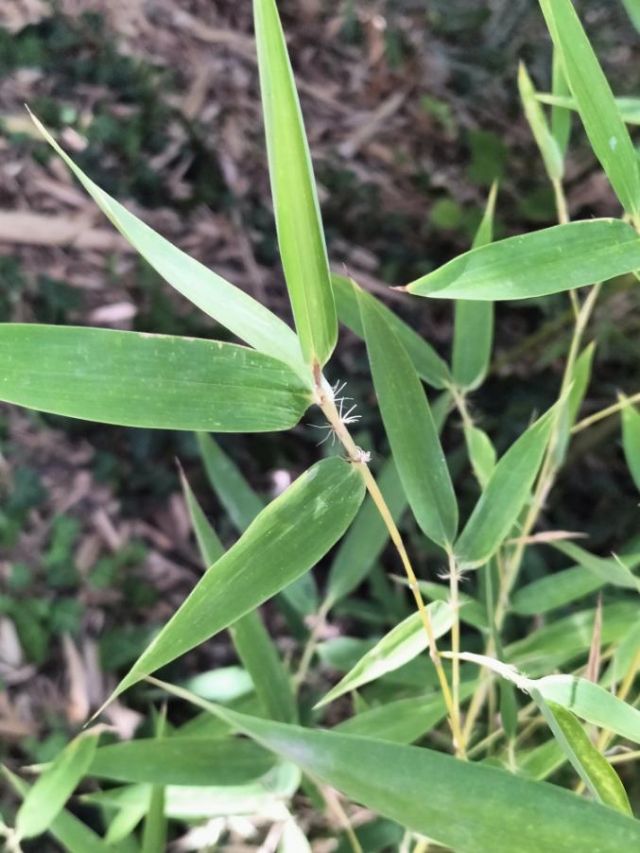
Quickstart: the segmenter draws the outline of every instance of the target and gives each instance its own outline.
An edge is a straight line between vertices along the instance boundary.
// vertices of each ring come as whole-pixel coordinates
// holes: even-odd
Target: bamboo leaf
[[[237,530],[242,533],[265,506],[264,500],[251,487],[235,463],[222,449],[211,436],[200,433],[197,437],[200,452],[210,484]],[[318,604],[317,588],[312,573],[307,573],[283,589],[281,595],[298,614],[305,616],[316,612]]]
[[[591,342],[582,352],[576,360],[570,378],[570,388],[566,400],[561,406],[559,419],[557,440],[553,451],[555,463],[559,469],[564,460],[569,442],[571,429],[575,423],[590,381],[595,347],[595,343]]]
[[[563,158],[566,154],[571,133],[571,111],[562,105],[552,105],[551,112],[551,130]],[[554,46],[552,60],[552,92],[554,96],[562,97],[569,94],[569,90],[558,50]]]
[[[490,439],[484,431],[473,425],[464,424],[464,433],[467,450],[473,471],[482,489],[486,488],[495,469],[497,458],[496,452]]]
[[[492,303],[472,300],[457,300],[455,306],[454,331],[452,362],[452,372],[454,381],[464,390],[473,390],[481,384],[488,371],[493,343],[494,309]],[[494,183],[489,194],[485,211],[473,243],[473,249],[493,242],[493,223],[498,185]]]
[[[526,299],[565,291],[632,272],[640,267],[640,239],[632,227],[620,220],[608,219],[596,219],[555,226],[527,234],[507,238],[462,254],[407,286],[406,290],[413,295],[440,298],[486,300],[511,300]]]
[[[182,605],[139,658],[113,694],[112,699],[144,677],[230,625],[265,601],[312,567],[343,534],[351,522],[364,496],[363,480],[357,468],[335,457],[316,464],[259,514],[244,534],[205,574]]]
[[[368,353],[375,390],[396,466],[410,505],[418,523],[425,534],[443,547],[448,547],[455,537],[458,520],[458,511],[450,476],[426,395],[404,347],[376,305],[359,297]]]
[[[625,124],[636,125],[640,124],[640,98],[634,97],[620,97],[615,99],[616,106]],[[537,98],[541,103],[550,104],[552,108],[566,112],[577,111],[577,104],[574,98],[569,95],[564,95],[553,93],[537,93]]]
[[[261,91],[273,202],[281,257],[301,346],[306,362],[322,366],[333,352],[337,338],[337,320],[319,206],[310,154],[292,70],[275,0],[254,0],[253,6]]]
[[[629,404],[624,407],[621,412],[622,430],[622,438],[624,454],[628,469],[637,488],[640,490],[640,414],[635,407]]]
[[[0,324],[0,400],[46,412],[105,423],[136,427],[230,432],[282,430],[294,426],[311,403],[310,391],[287,365],[269,356],[240,346],[212,341],[100,329],[26,324]]]
[[[16,817],[16,829],[20,838],[31,838],[39,835],[46,831],[59,815],[67,801],[81,780],[86,774],[95,753],[99,734],[88,732],[77,737],[67,745],[48,768],[41,775],[25,795]]]
[[[591,742],[575,716],[569,711],[554,702],[546,702],[538,691],[534,690],[532,694],[548,724],[566,756],[576,771],[598,800],[626,815],[633,817],[627,794],[617,773]]]
[[[607,583],[627,589],[640,590],[640,580],[634,576],[629,565],[617,558],[606,559],[591,554],[573,542],[565,541],[550,543],[555,549],[560,551],[568,557]],[[638,565],[638,560],[635,555],[631,555],[631,565]]]
[[[517,838],[518,853],[538,853],[542,850],[552,850],[556,853],[573,853],[581,849],[610,853],[633,849],[640,844],[640,823],[601,805],[587,801],[557,787],[525,779],[499,769],[457,760],[450,756],[430,750],[326,731],[317,731],[256,719],[199,701],[172,685],[160,684],[169,692],[221,716],[238,729],[353,800],[444,846],[467,853],[512,853]],[[464,803],[452,819],[452,803]]]
[[[68,810],[62,809],[52,821],[48,827],[48,832],[70,853],[115,853],[119,848],[107,844],[102,838]],[[5,767],[1,767],[2,772],[9,783],[19,796],[24,799],[29,794],[31,787]]]
[[[640,0],[621,0],[633,25],[638,32],[640,32]]]
[[[257,694],[266,713],[273,719],[289,722],[297,720],[297,710],[288,674],[280,658],[277,650],[263,623],[259,611],[255,610],[248,613],[230,627],[231,636],[238,655],[251,678]],[[222,557],[224,550],[215,532],[207,520],[186,479],[183,474],[182,480],[187,504],[205,568],[213,564]]]
[[[640,174],[638,170],[638,159],[626,127],[617,109],[612,92],[573,6],[571,0],[540,0],[540,5],[552,39],[559,55],[568,85],[577,103],[581,118],[592,147],[623,207],[632,216],[638,216],[640,201]],[[595,276],[595,280],[601,280],[602,276]]]
[[[364,331],[359,304],[359,298],[368,303],[376,305],[403,345],[416,371],[422,380],[434,388],[443,389],[450,384],[451,375],[447,364],[430,345],[396,314],[374,296],[361,288],[352,280],[340,275],[333,274],[332,279],[337,308],[340,321],[359,337],[364,339]]]
[[[546,117],[540,104],[536,97],[536,91],[525,66],[521,61],[518,72],[518,86],[521,99],[527,120],[543,159],[546,171],[551,182],[557,182],[562,180],[564,169],[562,153],[549,127]]]
[[[200,309],[251,346],[289,364],[309,386],[311,378],[302,358],[299,343],[294,331],[274,314],[250,296],[174,246],[139,219],[101,189],[75,164],[36,117],[31,116],[40,132],[63,160],[98,206],[115,227],[162,278]]]
[[[215,786],[244,784],[267,773],[275,765],[272,756],[252,743],[232,738],[219,739],[178,737],[144,738],[101,747],[95,753],[86,775],[120,782],[159,785]]]
[[[520,615],[533,615],[546,613],[587,596],[605,585],[606,581],[592,574],[579,565],[564,570],[550,574],[523,587],[515,592],[511,600],[511,610]]]
[[[148,808],[145,815],[141,848],[141,853],[162,853],[166,850],[168,822],[164,814],[165,802],[165,787],[161,785],[153,785],[151,789]],[[166,732],[166,704],[156,719],[156,743],[161,742]]]
[[[415,658],[427,648],[427,636],[423,626],[420,613],[415,612],[398,624],[370,649],[356,664],[315,706],[320,707],[351,691],[394,671]],[[450,630],[452,622],[452,614],[450,606],[446,603],[438,601],[430,603],[427,607],[431,620],[435,638],[442,636]]]
[[[553,407],[527,429],[513,444],[497,464],[468,521],[453,548],[461,567],[476,568],[484,564],[498,549],[513,527],[525,504],[541,464],[555,414]]]

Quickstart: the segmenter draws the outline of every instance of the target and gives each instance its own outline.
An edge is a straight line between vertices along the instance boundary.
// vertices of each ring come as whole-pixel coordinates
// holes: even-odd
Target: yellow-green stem
[[[575,434],[580,432],[603,419],[623,410],[628,406],[640,401],[640,392],[628,398],[623,398],[616,403],[597,412],[585,418],[579,422],[571,429],[571,433]]]

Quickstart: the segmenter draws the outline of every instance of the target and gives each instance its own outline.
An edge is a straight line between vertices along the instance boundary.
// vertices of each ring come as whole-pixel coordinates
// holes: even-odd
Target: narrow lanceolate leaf
[[[511,610],[520,615],[534,615],[546,613],[589,595],[606,584],[606,580],[591,573],[581,566],[575,566],[561,571],[552,573],[517,590],[511,598]]]
[[[576,360],[572,370],[570,379],[571,385],[565,402],[561,403],[561,411],[559,415],[558,434],[553,452],[555,464],[559,468],[563,462],[570,439],[570,432],[576,420],[590,381],[595,347],[595,343],[591,342],[582,352]]]
[[[526,117],[542,157],[549,178],[553,183],[562,180],[564,170],[563,165],[563,155],[550,129],[545,115],[540,103],[536,97],[536,91],[530,78],[525,65],[521,62],[519,66],[518,77],[518,84],[520,96]]]
[[[62,809],[48,826],[48,832],[62,845],[63,849],[69,853],[113,853],[119,849],[108,844],[82,821],[69,811]],[[30,793],[30,786],[6,768],[2,766],[1,771],[9,783],[19,796],[24,799]]]
[[[330,569],[325,600],[325,609],[330,609],[336,602],[350,594],[364,579],[378,558],[388,540],[389,535],[388,530],[373,500],[368,496],[354,523],[341,543]],[[393,460],[389,460],[384,465],[379,477],[378,483],[394,521],[397,522],[408,504]]]
[[[88,775],[121,782],[160,785],[214,786],[219,785],[239,785],[262,776],[272,768],[274,763],[271,755],[255,745],[242,740],[231,738],[220,739],[175,737],[138,739],[102,747],[96,751],[88,771]]]
[[[231,432],[255,432],[286,429],[295,425],[311,402],[310,391],[289,366],[269,356],[241,346],[205,340],[91,328],[22,324],[0,324],[0,400],[42,411],[99,422],[134,427]]]
[[[371,649],[366,653],[332,690],[327,693],[317,705],[317,707],[327,704],[345,693],[353,690],[399,668],[419,655],[427,646],[427,636],[423,626],[420,614],[416,612],[412,614],[397,625],[390,631]],[[435,638],[442,636],[450,630],[452,622],[452,611],[447,603],[436,601],[428,605],[427,609],[430,616]]]
[[[37,118],[32,117],[38,129],[67,165],[112,224],[161,277],[199,308],[251,346],[288,363],[309,383],[310,377],[302,359],[299,342],[293,330],[275,315],[250,296],[174,246],[139,219],[101,189],[83,172],[61,148]]]
[[[480,567],[495,553],[512,529],[529,496],[531,488],[540,467],[551,429],[555,412],[552,408],[540,418],[521,435],[498,462],[467,523],[455,545],[454,550],[459,563],[466,568]]]
[[[626,124],[635,125],[640,124],[640,98],[636,97],[621,97],[614,99],[621,117]],[[563,110],[565,112],[569,112],[573,110],[577,110],[577,104],[574,98],[570,96],[545,93],[538,93],[537,98],[540,102],[551,105],[553,109]]]
[[[371,294],[359,287],[354,281],[343,276],[332,274],[332,280],[337,309],[340,321],[356,335],[364,339],[364,331],[359,304],[359,298],[377,305],[379,309],[405,348],[419,377],[433,388],[443,389],[450,384],[451,376],[448,365],[429,344],[399,317]]]
[[[258,610],[253,610],[242,617],[229,628],[236,651],[244,666],[251,677],[255,690],[265,711],[270,718],[287,722],[295,721],[297,714],[296,706],[289,677],[272,640],[264,625]],[[206,518],[184,475],[182,479],[184,492],[192,523],[205,569],[222,557],[224,550],[215,532]]]
[[[565,291],[632,272],[640,267],[640,240],[633,228],[620,220],[610,219],[595,219],[555,226],[527,234],[508,238],[470,251],[457,257],[407,286],[406,290],[414,295],[438,298],[489,300],[514,300],[531,298]]]
[[[25,796],[16,816],[16,830],[21,838],[31,838],[45,832],[61,811],[80,781],[86,774],[96,750],[98,738],[97,734],[89,732],[77,737],[63,749],[54,761],[41,775]]]
[[[494,308],[490,301],[458,300],[455,306],[455,316],[452,361],[452,372],[454,381],[464,390],[472,390],[481,384],[488,371],[493,343]],[[497,192],[497,183],[491,189],[484,214],[473,243],[473,249],[491,243],[493,236],[493,222]]]
[[[317,731],[260,720],[205,703],[198,703],[225,719],[233,726],[356,802],[446,847],[466,853],[513,853],[516,838],[518,853],[574,853],[578,850],[596,850],[600,853],[617,853],[621,850],[634,850],[640,843],[640,822],[554,786],[525,779],[500,769],[462,761],[436,751],[325,731]],[[169,685],[162,685],[170,692],[192,702],[192,697]],[[452,803],[461,805],[452,817]]]
[[[604,757],[592,743],[577,719],[570,711],[553,702],[546,702],[538,691],[534,689],[532,695],[566,756],[584,782],[599,801],[631,817],[633,815],[626,792],[618,775]]]
[[[302,351],[308,363],[323,365],[332,353],[337,339],[337,320],[321,218],[310,154],[292,70],[275,0],[254,0],[253,6],[261,91],[272,193],[280,252]]]
[[[459,655],[460,660],[472,662],[487,667],[529,694],[536,690],[545,701],[556,703],[586,721],[636,743],[640,743],[640,711],[592,681],[576,676],[561,674],[532,679],[520,674],[515,667],[487,656],[466,652]]]
[[[376,305],[370,301],[361,299],[360,304],[372,376],[382,416],[396,466],[410,505],[418,523],[425,534],[443,547],[449,546],[455,537],[458,520],[458,511],[450,476],[426,395],[404,347]]]
[[[640,176],[637,156],[628,132],[616,106],[612,92],[573,6],[571,0],[540,0],[540,5],[552,39],[560,58],[568,85],[576,101],[581,118],[592,147],[623,207],[631,216],[637,216],[640,209]]]
[[[565,541],[550,543],[555,548],[600,579],[615,586],[640,591],[640,580],[632,573],[631,568],[638,564],[638,554],[631,554],[622,558],[602,558],[590,553],[573,542]]]
[[[624,407],[621,412],[622,428],[622,437],[624,454],[628,469],[637,488],[640,490],[640,414],[634,406],[629,404]]]
[[[473,425],[464,424],[464,433],[467,450],[473,471],[482,489],[486,487],[495,469],[497,458],[496,452],[490,439],[484,431]]]
[[[210,435],[200,434],[197,437],[201,456],[210,483],[221,503],[237,530],[243,533],[265,505],[264,499],[253,490],[236,464]],[[282,595],[290,606],[298,613],[305,616],[317,610],[317,592],[313,575],[309,572],[282,590]]]
[[[166,790],[162,784],[153,784],[150,791],[148,808],[145,815],[142,836],[141,853],[162,853],[166,850],[168,821],[165,815],[165,808]],[[166,732],[166,704],[155,720],[155,732],[156,742],[162,742]]]
[[[145,676],[228,627],[310,569],[340,538],[351,522],[364,496],[364,481],[354,466],[335,457],[316,464],[260,513],[240,539],[210,568],[178,610],[143,653],[113,694],[118,695]]]

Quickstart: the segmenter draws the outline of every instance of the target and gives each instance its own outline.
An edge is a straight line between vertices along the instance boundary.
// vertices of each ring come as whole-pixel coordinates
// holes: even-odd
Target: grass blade
[[[524,779],[499,769],[462,761],[435,751],[325,731],[317,731],[259,720],[202,702],[173,686],[159,683],[169,692],[223,717],[238,729],[353,800],[444,846],[467,853],[512,853],[517,838],[518,853],[539,853],[544,850],[567,853],[582,849],[610,853],[633,849],[640,844],[640,823],[601,805],[589,802],[557,787]],[[452,820],[452,803],[463,804]]]
[[[473,390],[481,384],[488,371],[493,343],[494,308],[491,302],[483,302],[472,300],[457,300],[455,307],[455,315],[452,360],[452,373],[454,381],[464,390]],[[497,183],[491,189],[484,214],[473,243],[473,249],[493,242],[493,223],[497,193]]]
[[[280,658],[276,648],[262,621],[259,611],[255,610],[248,613],[232,625],[229,630],[238,656],[251,677],[254,687],[264,709],[270,718],[286,722],[296,721],[297,710],[288,674]],[[214,564],[224,553],[223,547],[203,512],[184,475],[182,475],[183,488],[192,523],[205,568]]]
[[[495,469],[497,458],[496,452],[490,439],[484,431],[473,425],[464,424],[463,428],[467,450],[473,471],[482,489],[486,488]]]
[[[571,133],[571,111],[561,105],[552,105],[551,112],[551,131],[563,158],[566,154]],[[569,95],[569,90],[558,50],[554,46],[552,62],[552,92],[554,96],[563,97]]]
[[[537,145],[539,149],[549,178],[552,183],[561,181],[564,173],[563,156],[557,142],[550,129],[544,112],[536,96],[536,91],[523,62],[520,62],[518,73],[518,87],[525,114]]]
[[[413,295],[449,299],[501,300],[526,299],[565,291],[632,272],[640,267],[640,239],[632,227],[622,221],[613,219],[596,219],[555,226],[527,234],[508,238],[470,251],[459,256],[404,288]]]
[[[0,358],[3,368],[0,384],[0,399],[37,410],[104,423],[135,427],[232,432],[255,432],[286,429],[294,426],[311,403],[311,394],[302,381],[285,363],[245,347],[212,341],[102,329],[24,324],[0,324]]]
[[[356,467],[335,457],[316,464],[259,514],[244,534],[205,574],[179,609],[143,653],[116,689],[113,698],[144,677],[227,627],[274,595],[314,565],[343,534],[351,522],[364,497],[364,482]]]
[[[73,161],[63,150],[38,119],[31,116],[40,132],[66,164],[114,226],[162,278],[200,309],[251,346],[287,363],[309,384],[309,372],[303,362],[297,337],[290,327],[253,298],[174,246],[135,216],[96,185]]]
[[[427,638],[423,628],[419,613],[413,613],[397,625],[390,631],[356,663],[354,667],[315,705],[320,707],[351,691],[380,678],[384,675],[397,669],[415,658],[427,648]],[[450,606],[444,602],[436,601],[427,606],[432,623],[435,638],[438,639],[450,630],[452,622],[452,612]]]
[[[532,694],[560,746],[568,759],[597,800],[633,818],[633,815],[625,789],[617,773],[591,742],[581,725],[572,713],[556,703],[546,702],[538,691],[534,690]]]
[[[353,280],[334,274],[332,278],[338,313],[341,322],[355,334],[364,340],[364,331],[359,304],[359,298],[376,305],[405,348],[419,377],[433,388],[444,389],[450,384],[451,375],[447,364],[427,342],[399,317],[378,299],[358,286]]]
[[[210,484],[239,533],[243,533],[254,519],[265,506],[265,502],[251,487],[235,463],[209,435],[199,433],[197,437],[201,456]],[[298,614],[305,616],[317,610],[317,591],[312,572],[304,575],[282,590],[281,594],[286,601]]]
[[[540,418],[521,435],[498,462],[454,548],[457,559],[462,567],[476,568],[484,564],[495,553],[512,529],[530,494],[531,488],[540,467],[556,412],[552,408]]]
[[[458,519],[457,505],[450,476],[426,395],[404,347],[375,304],[362,298],[359,293],[360,305],[372,376],[385,428],[391,447],[396,466],[410,505],[420,527],[426,535],[445,548],[451,544],[456,534]]]
[[[337,338],[337,320],[319,206],[310,154],[292,70],[275,0],[254,0],[253,6],[262,101],[272,193],[280,252],[302,351],[308,363],[323,366],[333,351]]]
[[[88,732],[77,737],[67,745],[54,761],[42,774],[27,792],[16,816],[16,829],[20,838],[31,838],[39,835],[46,831],[59,814],[67,801],[91,765],[97,746],[99,734]]]
[[[612,92],[573,6],[571,0],[540,0],[540,5],[552,39],[559,56],[568,85],[576,101],[581,118],[592,147],[623,207],[634,218],[638,216],[640,203],[640,175],[637,156],[628,132],[617,108]],[[594,281],[603,278],[596,275]]]

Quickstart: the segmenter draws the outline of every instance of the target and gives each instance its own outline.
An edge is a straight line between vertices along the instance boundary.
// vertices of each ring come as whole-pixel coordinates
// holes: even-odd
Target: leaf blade
[[[254,0],[253,8],[262,100],[272,193],[280,252],[302,351],[308,363],[323,366],[333,351],[337,338],[337,321],[319,205],[310,154],[292,70],[275,0]]]
[[[0,357],[4,366],[0,382],[0,398],[7,402],[56,414],[125,426],[189,430],[208,429],[214,431],[267,431],[287,428],[296,424],[311,401],[311,394],[290,367],[270,356],[236,345],[198,339],[91,328],[0,323]]]
[[[608,219],[594,220],[564,224],[501,240],[465,253],[406,286],[406,290],[413,295],[425,297],[484,300],[509,300],[526,299],[565,291],[632,272],[640,267],[640,240],[633,228],[620,220]]]

